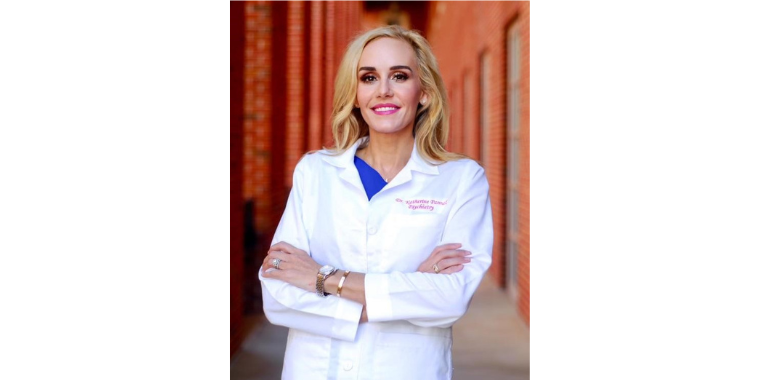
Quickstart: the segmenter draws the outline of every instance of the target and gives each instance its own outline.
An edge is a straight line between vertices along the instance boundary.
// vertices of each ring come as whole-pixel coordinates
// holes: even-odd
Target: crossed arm
[[[316,292],[316,285],[317,273],[322,265],[316,261],[304,251],[284,242],[279,242],[271,247],[262,267],[262,277],[267,278],[277,279],[309,292]],[[424,273],[436,273],[433,266],[437,266],[439,275],[456,273],[462,270],[465,264],[469,263],[471,252],[459,249],[462,244],[452,243],[436,247],[428,258],[420,264],[417,271]],[[360,322],[368,322],[365,291],[365,273],[350,272],[344,282],[341,292],[341,297],[363,305]],[[336,295],[340,279],[345,271],[340,270],[325,280],[324,288],[326,293]],[[280,259],[279,269],[274,268],[273,259]]]

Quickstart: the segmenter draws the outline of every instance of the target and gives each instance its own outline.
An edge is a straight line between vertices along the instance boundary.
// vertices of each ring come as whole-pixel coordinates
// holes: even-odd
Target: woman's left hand
[[[306,252],[291,245],[285,242],[280,242],[270,247],[268,254],[265,258],[262,267],[262,277],[278,279],[310,292],[316,292],[316,279],[321,265],[314,261]],[[274,259],[280,259],[279,269],[274,267]]]
[[[459,249],[463,246],[458,243],[450,243],[437,246],[426,260],[422,262],[418,268],[418,272],[429,273],[451,274],[461,271],[467,263],[471,262],[470,256],[471,252]]]

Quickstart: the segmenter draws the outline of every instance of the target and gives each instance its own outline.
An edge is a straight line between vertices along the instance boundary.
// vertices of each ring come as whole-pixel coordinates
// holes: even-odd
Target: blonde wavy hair
[[[330,151],[335,154],[343,153],[359,139],[369,135],[369,126],[363,118],[360,109],[354,107],[357,92],[359,60],[366,45],[379,38],[386,37],[408,42],[414,51],[417,61],[422,90],[429,97],[425,105],[418,105],[413,130],[419,154],[427,161],[433,164],[437,164],[465,157],[462,155],[446,151],[444,147],[448,139],[449,127],[449,107],[444,83],[439,71],[437,62],[426,39],[417,32],[408,30],[396,25],[373,29],[356,37],[348,46],[338,70],[335,82],[335,89],[332,115],[332,130],[335,146]]]

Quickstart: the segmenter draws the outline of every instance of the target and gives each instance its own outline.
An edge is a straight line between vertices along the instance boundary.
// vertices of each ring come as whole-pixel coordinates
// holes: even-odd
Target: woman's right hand
[[[457,249],[463,245],[457,243],[451,243],[436,247],[428,258],[420,264],[417,271],[427,273],[451,274],[462,270],[465,264],[471,261],[469,257],[471,252]],[[434,270],[437,265],[438,271]]]

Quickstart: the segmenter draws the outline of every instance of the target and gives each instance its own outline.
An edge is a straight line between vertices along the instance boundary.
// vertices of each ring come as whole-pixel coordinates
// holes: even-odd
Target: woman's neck
[[[370,132],[370,137],[367,147],[361,150],[356,152],[356,155],[381,174],[387,183],[399,173],[407,163],[411,156],[414,146],[414,137],[410,134],[406,136],[397,136],[375,133]]]

